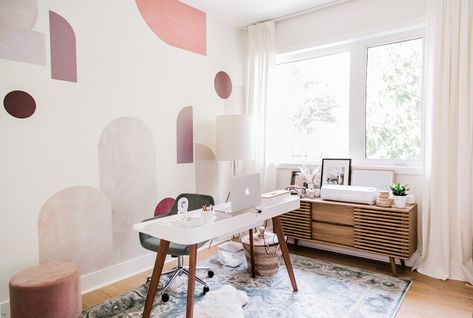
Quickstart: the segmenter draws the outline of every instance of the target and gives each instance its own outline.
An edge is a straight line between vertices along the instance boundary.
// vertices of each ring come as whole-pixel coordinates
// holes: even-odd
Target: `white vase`
[[[407,200],[407,196],[398,196],[394,195],[393,197],[394,205],[395,208],[405,208],[406,206]]]

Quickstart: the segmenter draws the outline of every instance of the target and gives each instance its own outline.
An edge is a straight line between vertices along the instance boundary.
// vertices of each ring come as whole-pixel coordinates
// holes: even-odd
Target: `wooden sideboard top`
[[[338,201],[333,201],[325,200],[318,198],[313,199],[305,198],[301,198],[301,201],[304,202],[316,203],[325,204],[340,205],[353,207],[358,208],[364,208],[374,210],[391,211],[395,211],[399,212],[408,213],[414,209],[417,205],[415,204],[409,204],[404,208],[385,207],[381,207],[374,205],[355,203],[344,202]]]

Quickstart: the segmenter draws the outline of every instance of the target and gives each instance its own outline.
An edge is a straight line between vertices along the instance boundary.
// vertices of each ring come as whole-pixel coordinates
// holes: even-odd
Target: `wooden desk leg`
[[[197,244],[192,244],[194,245],[190,245],[189,262],[189,273],[188,282],[187,299],[186,318],[192,318],[193,316],[194,299],[195,283],[196,272],[197,254]]]
[[[253,229],[249,229],[249,233],[250,251],[251,271],[251,277],[254,278],[255,278],[255,269],[254,250],[253,233]]]
[[[169,246],[170,241],[161,240],[160,242],[158,251],[156,257],[154,268],[152,274],[151,280],[146,299],[145,305],[142,316],[144,318],[149,318],[152,308],[160,278]]]
[[[277,235],[279,242],[283,258],[285,262],[286,267],[291,283],[293,290],[293,291],[297,292],[298,290],[297,284],[293,270],[292,264],[290,258],[289,253],[286,242],[284,238],[284,235],[281,223],[280,218],[281,217],[277,216],[272,219],[273,224],[273,228]]]
[[[405,261],[404,259],[400,259],[401,264],[403,269],[405,269],[406,268]]]
[[[397,272],[395,258],[393,257],[389,257],[391,268],[392,274],[397,277]]]

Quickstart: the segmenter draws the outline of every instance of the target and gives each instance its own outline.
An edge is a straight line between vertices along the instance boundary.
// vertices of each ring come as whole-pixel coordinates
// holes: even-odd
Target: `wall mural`
[[[232,82],[230,77],[226,72],[222,71],[220,71],[215,75],[214,82],[214,87],[217,94],[217,95],[223,99],[226,99],[231,95],[232,91]]]
[[[218,197],[218,179],[219,181],[218,172],[218,163],[214,154],[212,150],[208,147],[202,144],[196,143],[195,146],[195,187],[197,193],[208,194],[212,195],[216,200]]]
[[[41,209],[38,218],[39,263],[56,260],[65,260],[74,262],[80,266],[81,274],[92,272],[110,265],[113,261],[112,236],[112,213],[111,204],[106,195],[93,187],[83,186],[76,186],[61,190],[49,198]]]
[[[74,31],[68,21],[58,14],[49,10],[50,36],[51,64],[51,78],[61,80],[73,82],[77,82],[77,69],[76,46],[76,39]]]
[[[37,0],[2,0],[0,3],[0,41],[6,38],[9,32],[21,30],[26,31],[32,30],[36,22],[37,18]]]
[[[10,31],[1,42],[0,49],[0,58],[18,61],[33,64],[42,65],[46,65],[45,46],[45,37],[43,33],[32,31]]]
[[[177,162],[178,164],[185,163],[193,163],[193,110],[192,106],[187,106],[180,111],[177,118],[176,123],[176,140]]]
[[[112,208],[113,247],[116,261],[124,261],[146,253],[139,242],[137,233],[133,230],[132,225],[152,216],[157,201],[156,158],[156,147],[153,134],[146,124],[138,119],[130,117],[121,117],[108,124],[103,131],[99,143],[99,176],[100,190],[104,192],[111,201]]]
[[[12,116],[16,118],[22,119],[27,118],[33,115],[36,109],[36,103],[34,99],[31,95],[26,92],[20,90],[16,90],[10,92],[5,96],[3,101],[5,110]]]
[[[174,204],[175,200],[176,199],[168,197],[163,199],[158,203],[158,204],[155,209],[154,216],[163,216],[169,213],[171,210]]]
[[[12,60],[34,64],[45,65],[46,61],[45,52],[45,39],[44,34],[38,32],[32,31],[37,19],[37,0],[0,0],[0,58]]]
[[[99,164],[99,190],[88,186],[76,186],[64,189],[51,196],[44,204],[38,216],[39,262],[54,260],[68,260],[77,263],[84,274],[148,253],[141,246],[132,225],[155,215],[165,215],[172,209],[175,199],[171,197],[164,198],[157,204],[157,172],[156,145],[152,131],[141,120],[131,117],[121,117],[112,121],[104,129],[98,142]],[[170,45],[206,56],[206,14],[190,6],[175,0],[136,0],[137,6],[146,23],[157,36]],[[0,57],[36,64],[45,64],[44,34],[32,31],[37,15],[37,5],[35,0],[1,0],[0,8]],[[195,162],[195,192],[207,193],[217,198],[219,174],[218,165],[213,151],[205,145],[198,143],[194,145],[193,122],[193,106],[187,106],[180,111],[176,120],[176,148],[177,164]],[[71,25],[59,14],[49,10],[51,62],[51,78],[77,83],[76,35]],[[8,113],[17,118],[27,118],[34,114],[36,107],[35,99],[26,92],[16,90],[7,94],[4,99],[4,106]],[[232,82],[228,74],[222,71],[215,75],[213,86],[219,97],[230,103],[232,92]]]
[[[206,13],[192,7],[179,1],[173,0],[136,0],[137,6],[144,20],[151,30],[163,41],[172,46],[180,48],[206,56]]]

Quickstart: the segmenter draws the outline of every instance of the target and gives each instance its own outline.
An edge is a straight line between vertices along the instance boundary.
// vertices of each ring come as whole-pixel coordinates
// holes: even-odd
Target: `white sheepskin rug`
[[[194,311],[194,317],[199,318],[243,318],[244,316],[242,307],[247,303],[248,297],[246,293],[235,288],[229,285],[224,285],[219,289],[214,291],[210,291],[204,296],[203,300],[195,304]]]

